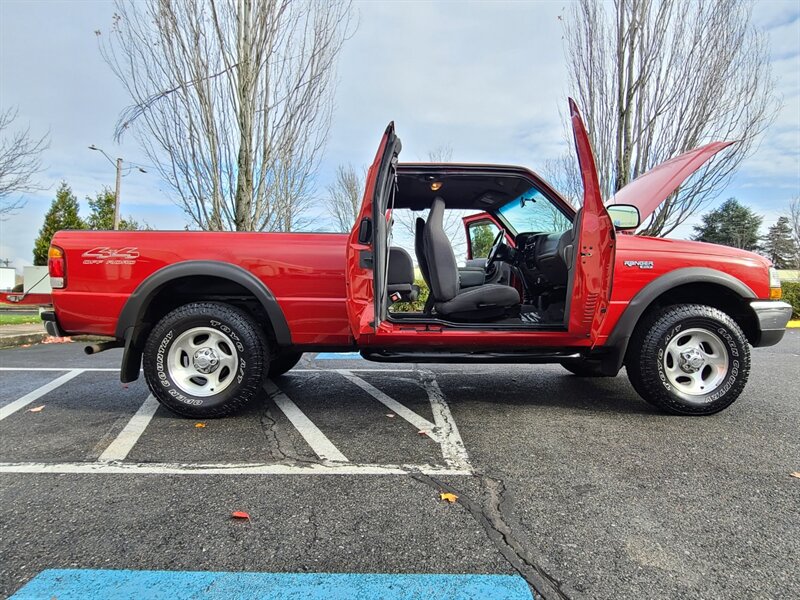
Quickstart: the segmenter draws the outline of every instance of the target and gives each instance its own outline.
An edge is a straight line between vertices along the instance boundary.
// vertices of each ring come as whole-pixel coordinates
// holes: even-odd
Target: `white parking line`
[[[0,473],[33,473],[164,474],[291,475],[295,474],[398,475],[417,473],[446,476],[471,475],[473,471],[461,437],[433,372],[410,369],[401,372],[419,372],[422,382],[415,382],[424,389],[430,402],[435,423],[426,419],[358,376],[354,372],[397,373],[398,369],[309,369],[302,372],[336,372],[369,394],[399,416],[420,430],[424,431],[441,446],[445,465],[385,464],[353,464],[274,382],[268,381],[264,386],[267,393],[321,460],[320,464],[223,463],[148,463],[124,462],[128,455],[145,431],[159,406],[154,396],[150,395],[101,454],[97,461],[72,463],[52,463],[29,462],[0,463]],[[0,420],[21,409],[85,371],[116,371],[116,369],[16,368],[5,367],[2,371],[68,371],[58,378],[0,409]]]
[[[84,372],[84,369],[73,369],[63,375],[16,400],[0,408],[0,420],[2,420],[33,402],[42,396],[64,384]]]
[[[115,439],[111,443],[99,457],[99,461],[103,462],[124,460],[143,433],[157,410],[159,404],[153,395],[149,395],[141,406]]]
[[[350,462],[324,434],[299,408],[296,404],[285,395],[272,381],[268,380],[264,387],[278,407],[290,421],[320,459],[341,462]]]
[[[426,432],[428,436],[439,444],[442,450],[443,457],[448,467],[460,470],[467,470],[471,469],[469,458],[462,439],[448,406],[432,371],[421,371],[422,385],[428,396],[434,418],[435,424],[424,418],[359,377],[355,376],[348,370],[341,369],[336,371],[362,389],[410,423],[419,429]]]
[[[0,367],[0,371],[62,371],[77,370],[89,372],[104,371],[119,371],[119,368],[88,368],[58,367]]]
[[[425,431],[427,435],[439,443],[440,439],[435,424],[422,417],[410,409],[390,397],[361,378],[354,375],[348,370],[341,370],[335,370],[348,380],[372,396],[396,414],[415,426],[418,430]]]
[[[75,369],[78,367],[0,367],[0,371],[66,371]],[[355,368],[347,370],[355,372],[413,372],[415,369],[407,369],[365,368]],[[290,371],[291,374],[296,373],[318,373],[334,371],[336,369],[316,368],[295,368]],[[121,369],[115,367],[105,368],[81,367],[80,370],[90,372],[117,372]]]
[[[430,465],[393,465],[351,464],[346,463],[295,465],[256,463],[217,463],[195,464],[164,463],[102,462],[58,463],[36,463],[32,462],[12,463],[0,463],[0,473],[55,474],[177,474],[200,475],[407,475],[413,473],[421,473],[434,476],[468,476],[474,473],[470,470],[449,469]]]
[[[429,371],[420,371],[422,383],[430,401],[435,422],[442,439],[440,443],[444,459],[448,466],[460,469],[470,469],[470,461],[464,444],[454,419],[433,372]]]

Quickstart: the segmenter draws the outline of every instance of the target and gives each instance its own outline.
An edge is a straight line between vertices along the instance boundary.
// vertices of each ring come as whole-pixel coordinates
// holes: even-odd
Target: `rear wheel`
[[[254,399],[269,367],[266,341],[262,332],[248,313],[231,305],[214,302],[196,302],[179,307],[163,317],[151,331],[146,344],[143,364],[145,377],[150,389],[159,402],[174,412],[188,417],[199,418],[221,417],[236,411]]]
[[[269,367],[269,377],[274,378],[284,374],[296,366],[303,354],[303,352],[285,351],[278,354],[271,359]]]
[[[709,415],[727,408],[738,398],[747,383],[750,367],[750,349],[743,331],[728,315],[717,309],[701,305],[677,305],[667,307],[650,315],[637,329],[631,341],[626,362],[629,378],[636,391],[648,402],[668,412],[684,415]]]

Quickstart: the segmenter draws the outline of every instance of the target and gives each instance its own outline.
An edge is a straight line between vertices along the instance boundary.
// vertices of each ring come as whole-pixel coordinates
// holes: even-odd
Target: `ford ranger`
[[[647,401],[670,413],[705,416],[727,408],[743,391],[750,371],[750,348],[779,343],[792,310],[781,298],[780,283],[768,260],[756,254],[718,245],[629,235],[695,171],[729,144],[718,141],[678,156],[640,176],[606,202],[602,197],[589,138],[575,103],[570,100],[570,113],[584,192],[581,208],[576,210],[541,177],[522,167],[490,165],[398,163],[401,145],[390,123],[368,172],[361,211],[350,234],[210,232],[108,232],[58,231],[48,252],[54,310],[42,313],[47,328],[53,335],[92,334],[115,338],[86,348],[88,353],[122,345],[121,381],[136,380],[141,370],[154,397],[175,413],[200,418],[227,415],[256,398],[265,378],[276,378],[296,365],[304,351],[359,352],[367,360],[387,362],[515,363],[556,363],[581,377],[615,376],[624,367],[635,390]],[[414,245],[417,266],[429,292],[423,308],[411,253],[392,245],[393,212],[403,210],[417,211]],[[447,211],[466,211],[467,261],[459,266],[444,224]],[[476,242],[488,230],[496,235],[489,251],[481,256]]]

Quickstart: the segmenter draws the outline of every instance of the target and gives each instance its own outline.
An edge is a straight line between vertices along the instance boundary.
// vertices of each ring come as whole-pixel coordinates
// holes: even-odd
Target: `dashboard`
[[[567,277],[567,270],[566,265],[558,252],[560,239],[565,233],[551,233],[528,232],[518,234],[516,240],[518,254],[517,259],[518,266],[522,269],[526,279],[535,281],[543,278],[552,285],[565,285]]]

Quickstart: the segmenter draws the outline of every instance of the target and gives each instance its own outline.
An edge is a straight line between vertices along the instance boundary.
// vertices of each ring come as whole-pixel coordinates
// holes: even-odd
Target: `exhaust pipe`
[[[91,355],[114,348],[121,347],[124,345],[123,342],[116,340],[101,342],[85,346],[84,349],[85,354]]]

